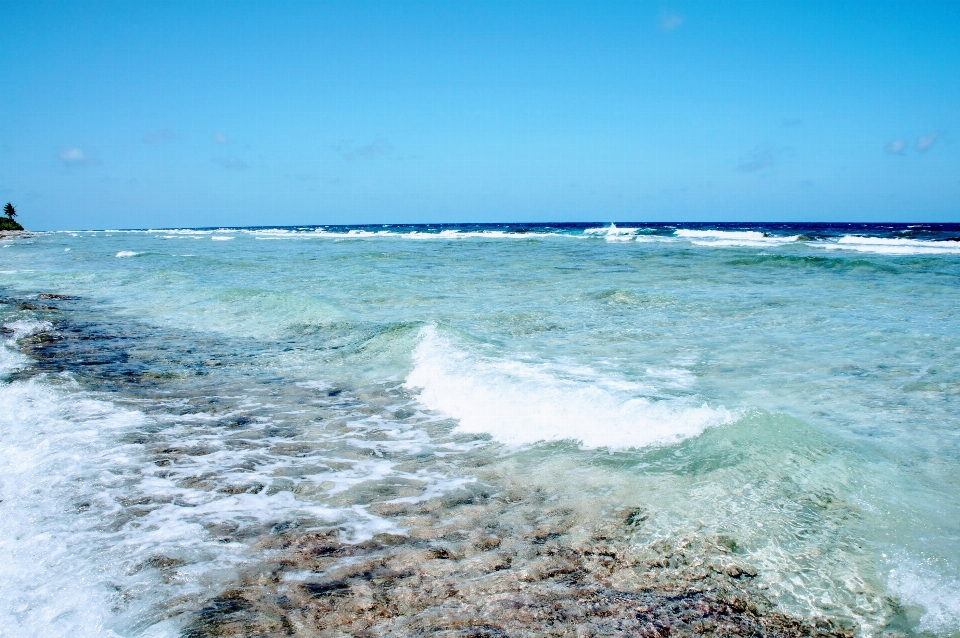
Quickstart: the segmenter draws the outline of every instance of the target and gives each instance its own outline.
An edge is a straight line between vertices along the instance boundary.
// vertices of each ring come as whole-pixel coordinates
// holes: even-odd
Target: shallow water
[[[0,239],[0,319],[4,326],[0,373],[0,625],[9,636],[331,634],[337,628],[394,635],[424,631],[546,632],[598,634],[635,631],[667,621],[713,623],[718,636],[755,617],[759,634],[787,627],[865,635],[960,635],[960,363],[960,226],[654,225],[535,225],[61,232]]]

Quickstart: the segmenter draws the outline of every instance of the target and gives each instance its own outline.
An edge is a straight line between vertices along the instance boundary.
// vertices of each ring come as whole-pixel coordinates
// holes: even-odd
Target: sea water
[[[530,537],[530,545],[496,569],[497,578],[531,582],[535,564],[517,558],[548,541],[576,548],[576,534],[637,552],[671,551],[630,567],[639,577],[670,566],[679,546],[691,557],[669,577],[670,592],[700,587],[690,570],[717,558],[737,560],[736,579],[779,614],[806,622],[825,619],[859,635],[960,635],[960,227],[947,225],[681,225],[615,224],[374,226],[34,233],[0,240],[0,636],[199,636],[198,621],[240,610],[212,604],[230,591],[269,591],[286,611],[302,585],[359,560],[352,548],[428,537],[426,530],[453,525],[462,536],[486,518],[499,517],[498,547]],[[292,546],[334,533],[340,557],[321,564],[294,561]],[[632,508],[629,527],[589,534],[624,508]],[[623,570],[598,578],[609,588],[628,591]],[[245,623],[273,616],[244,602]],[[479,514],[466,522],[463,493]],[[569,521],[543,538],[535,528]],[[667,587],[665,577],[633,590]]]

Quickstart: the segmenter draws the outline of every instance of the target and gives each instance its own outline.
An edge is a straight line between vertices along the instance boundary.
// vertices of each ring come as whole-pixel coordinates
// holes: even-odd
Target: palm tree
[[[14,220],[17,214],[16,210],[12,203],[8,202],[5,206],[3,212],[10,220]]]

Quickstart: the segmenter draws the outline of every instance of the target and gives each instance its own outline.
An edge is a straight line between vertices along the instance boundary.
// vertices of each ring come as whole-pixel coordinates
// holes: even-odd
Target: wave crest
[[[844,249],[862,252],[897,255],[960,254],[960,242],[945,240],[921,240],[901,238],[886,238],[849,235],[840,238],[837,242],[822,244],[827,249]]]
[[[678,229],[674,232],[676,236],[688,239],[695,245],[704,246],[733,247],[754,247],[776,245],[800,240],[800,235],[784,236],[769,235],[758,231],[735,231]]]
[[[587,448],[627,449],[672,444],[700,434],[708,427],[732,422],[737,416],[723,407],[712,408],[704,404],[697,406],[684,399],[652,401],[629,391],[623,382],[567,378],[545,367],[513,360],[482,357],[457,348],[432,325],[421,329],[420,342],[413,353],[414,367],[405,384],[407,389],[419,389],[419,400],[429,408],[459,419],[458,432],[489,435],[507,445],[526,445],[540,442],[572,440]]]

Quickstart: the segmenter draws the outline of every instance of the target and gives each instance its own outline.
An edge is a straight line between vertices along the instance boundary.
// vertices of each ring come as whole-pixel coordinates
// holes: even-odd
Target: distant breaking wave
[[[824,243],[824,248],[835,249],[842,249],[882,254],[897,255],[952,254],[960,255],[960,241],[944,241],[873,237],[849,235],[840,238],[836,243]]]
[[[148,234],[166,239],[208,239],[224,241],[246,237],[261,240],[288,240],[331,239],[336,241],[385,239],[437,241],[492,240],[544,240],[558,238],[602,241],[621,244],[648,244],[653,248],[656,244],[679,242],[684,245],[708,248],[749,248],[795,250],[837,250],[895,256],[915,256],[960,255],[960,226],[953,224],[928,225],[854,224],[667,224],[661,223],[618,225],[614,223],[601,226],[579,223],[559,224],[474,224],[335,226],[310,226],[288,227],[83,231],[57,231],[67,233]],[[143,253],[133,250],[121,250],[116,257],[133,257]]]
[[[728,246],[763,247],[797,241],[801,239],[801,235],[784,236],[770,235],[757,231],[733,231],[677,229],[676,236],[688,239],[695,245],[706,246]]]

